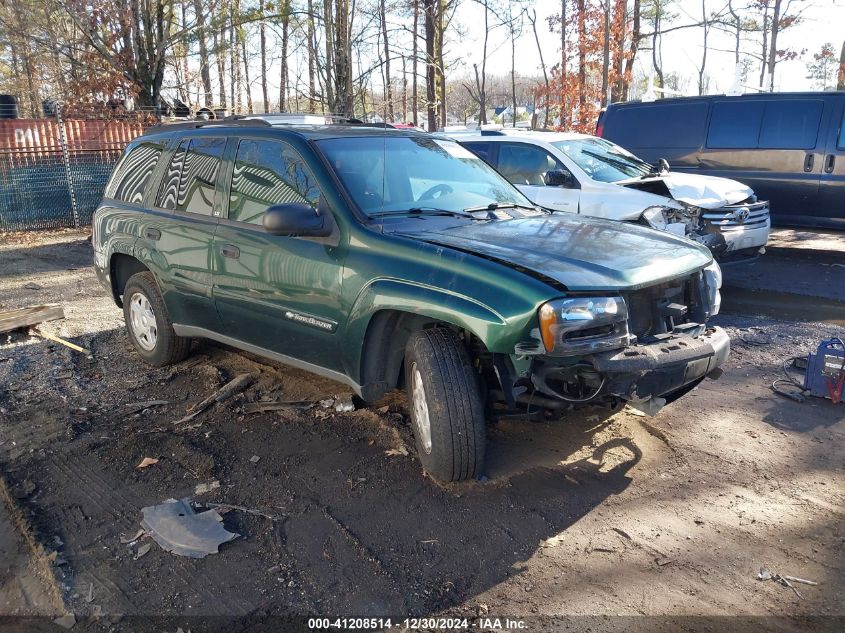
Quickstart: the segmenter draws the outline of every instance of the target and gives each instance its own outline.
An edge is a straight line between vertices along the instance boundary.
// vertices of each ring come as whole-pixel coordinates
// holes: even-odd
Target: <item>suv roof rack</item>
[[[246,118],[240,115],[234,115],[222,119],[204,120],[196,120],[173,123],[159,123],[150,127],[145,130],[145,134],[150,133],[155,133],[163,131],[180,130],[186,130],[218,126],[229,126],[268,127],[272,124],[262,119]]]

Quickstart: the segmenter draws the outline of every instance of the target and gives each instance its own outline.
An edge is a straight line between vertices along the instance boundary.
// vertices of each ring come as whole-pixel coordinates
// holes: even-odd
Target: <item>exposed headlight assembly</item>
[[[707,308],[707,317],[713,317],[719,313],[721,301],[720,290],[722,283],[722,273],[719,264],[714,260],[702,271],[704,279],[708,305]]]
[[[627,307],[622,297],[573,297],[554,300],[542,305],[539,311],[540,329],[543,342],[547,353],[561,356],[582,354],[621,348],[630,344]]]
[[[641,216],[650,227],[659,230],[666,230],[668,223],[666,208],[661,206],[653,206],[645,209]]]

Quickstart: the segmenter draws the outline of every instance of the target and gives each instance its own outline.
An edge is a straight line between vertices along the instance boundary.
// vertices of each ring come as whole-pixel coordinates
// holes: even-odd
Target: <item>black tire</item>
[[[148,364],[159,367],[177,363],[187,357],[190,351],[191,338],[176,336],[168,313],[154,276],[149,272],[140,272],[129,278],[124,291],[123,300],[124,314],[128,335],[136,351]],[[155,324],[155,339],[145,339],[133,326],[132,302],[142,296],[151,309]],[[143,326],[138,325],[138,330]]]
[[[406,386],[410,403],[412,424],[419,458],[425,470],[434,478],[441,481],[458,481],[479,477],[483,467],[486,445],[484,408],[477,380],[465,347],[455,333],[445,328],[434,328],[415,332],[408,340],[405,355],[405,368]],[[415,385],[416,380],[420,381],[429,424],[428,444],[418,419],[422,415],[415,399],[421,392]]]

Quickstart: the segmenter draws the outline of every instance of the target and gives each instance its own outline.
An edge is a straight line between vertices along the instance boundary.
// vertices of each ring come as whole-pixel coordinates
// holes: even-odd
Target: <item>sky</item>
[[[779,34],[778,47],[807,51],[796,60],[779,62],[776,68],[775,89],[781,91],[813,90],[815,82],[807,77],[806,64],[825,42],[832,43],[838,57],[845,35],[845,0],[807,0],[803,2],[793,2],[793,6],[805,5],[802,21]],[[663,41],[664,73],[676,72],[689,78],[687,92],[697,94],[697,75],[702,53],[702,29],[690,28],[667,34]],[[726,92],[734,82],[735,70],[732,36],[713,30],[709,39],[706,71],[710,78],[709,93]],[[473,62],[480,62],[483,37],[483,11],[476,2],[466,1],[459,7],[456,19],[466,29],[467,35],[460,45],[453,42],[454,53],[464,57],[464,72],[471,70]],[[559,54],[559,34],[549,32],[546,17],[559,12],[560,4],[557,0],[535,0],[538,33],[547,66],[553,64]],[[517,57],[517,74],[540,75],[540,62],[530,25],[526,23],[526,32],[518,42]],[[509,72],[511,63],[507,32],[500,28],[492,37],[489,45],[492,53],[488,55],[488,69],[496,73]],[[679,0],[672,7],[679,16],[676,23],[694,23],[700,19],[701,0]],[[653,73],[650,50],[638,54],[634,73],[646,77]],[[759,62],[754,60],[749,75],[751,84],[758,84],[760,69]],[[708,11],[719,9],[726,5],[727,0],[707,0]],[[651,30],[644,22],[642,31]]]

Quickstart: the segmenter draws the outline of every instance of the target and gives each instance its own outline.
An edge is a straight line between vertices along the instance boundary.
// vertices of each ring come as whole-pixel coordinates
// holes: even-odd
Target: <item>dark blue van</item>
[[[845,91],[795,93],[766,93],[736,96],[716,96],[669,98],[655,101],[610,104],[598,121],[597,134],[620,145],[652,164],[665,157],[672,169],[735,179],[751,187],[760,198],[769,200],[773,224],[845,229]]]

